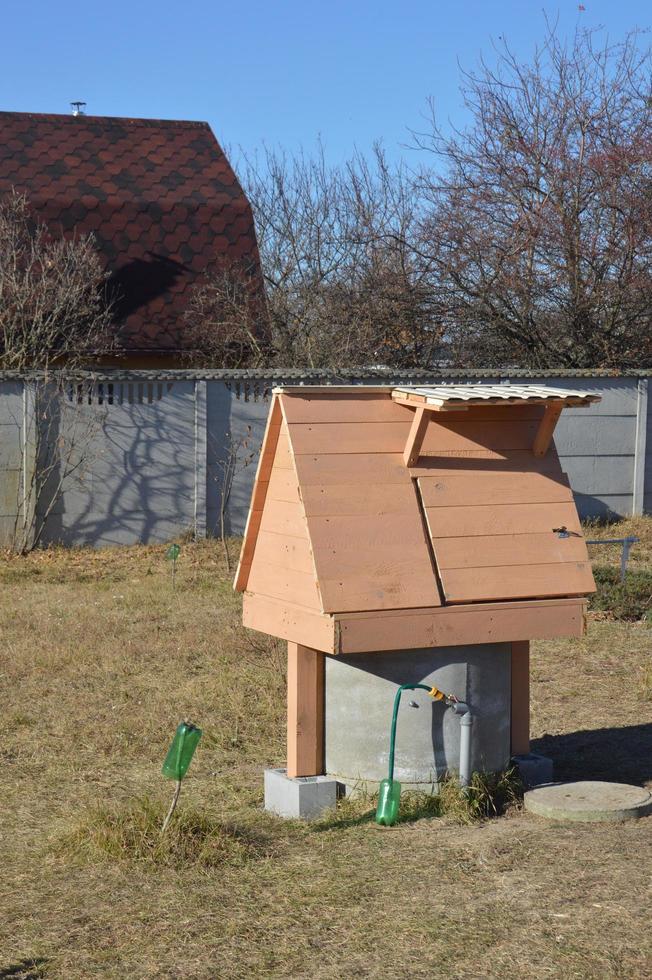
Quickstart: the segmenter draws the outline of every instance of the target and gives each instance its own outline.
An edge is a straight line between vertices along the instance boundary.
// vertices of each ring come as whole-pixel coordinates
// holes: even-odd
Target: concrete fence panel
[[[55,472],[52,483],[64,479],[52,506],[53,485],[40,503],[41,509],[50,506],[42,538],[44,544],[55,542],[67,544],[114,545],[138,542],[163,542],[195,528],[195,386],[190,380],[154,384],[118,383],[110,386],[97,384],[77,397],[75,391],[65,401],[61,417],[61,431],[48,434],[48,441],[70,438],[72,430],[76,427],[77,456],[70,460],[67,473]]]
[[[9,547],[14,544],[18,526],[21,522],[24,509],[24,483],[30,479],[32,462],[26,447],[25,400],[26,396],[25,387],[22,381],[0,381],[0,547]]]
[[[58,403],[44,431],[44,385],[33,379],[0,379],[0,544],[8,544],[22,515],[21,502],[36,457],[29,419],[40,419],[39,468],[50,464],[45,489],[39,496],[36,519],[44,524],[41,542],[97,546],[169,541],[191,531],[199,536],[242,533],[245,522],[273,387],[285,379],[265,371],[251,378],[245,372],[175,372],[109,372],[57,391]],[[607,518],[652,511],[652,417],[647,377],[565,376],[526,377],[505,371],[483,376],[420,375],[416,384],[468,381],[538,383],[599,392],[602,402],[587,409],[566,409],[556,430],[555,441],[583,517]],[[355,383],[410,383],[410,377],[358,375]],[[340,383],[347,379],[311,375],[306,383]],[[54,466],[50,465],[53,447],[57,447]]]

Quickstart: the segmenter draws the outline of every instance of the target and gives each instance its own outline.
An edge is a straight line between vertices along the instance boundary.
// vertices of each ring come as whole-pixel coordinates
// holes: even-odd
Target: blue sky
[[[172,3],[167,0],[114,0],[110,2],[3,0],[3,52],[0,61],[0,110],[68,112],[71,99],[85,99],[91,114],[208,120],[222,143],[251,152],[264,142],[294,151],[303,146],[309,149],[320,135],[332,160],[347,158],[356,146],[364,151],[380,137],[391,156],[408,155],[409,128],[419,129],[429,96],[434,96],[440,116],[462,121],[458,63],[472,68],[482,51],[491,58],[491,40],[503,35],[524,58],[543,34],[543,5],[522,0],[468,0],[462,3],[419,0],[302,0],[249,0],[245,3],[199,0]],[[577,1],[544,5],[552,20],[558,15],[561,32],[571,35],[578,22],[587,27],[603,25],[615,40],[634,27],[646,28],[652,24],[652,7],[643,0],[583,0],[586,11],[580,13]]]

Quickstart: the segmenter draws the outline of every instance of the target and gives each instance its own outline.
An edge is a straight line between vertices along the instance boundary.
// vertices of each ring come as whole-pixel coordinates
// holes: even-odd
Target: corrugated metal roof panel
[[[532,401],[547,402],[552,401],[570,403],[577,405],[587,405],[602,400],[598,393],[537,385],[488,384],[466,385],[452,385],[394,387],[393,395],[418,403],[436,406],[462,402],[479,404]]]

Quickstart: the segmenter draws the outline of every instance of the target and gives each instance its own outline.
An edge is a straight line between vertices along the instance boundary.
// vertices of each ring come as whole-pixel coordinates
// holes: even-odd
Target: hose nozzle
[[[457,703],[459,699],[453,694],[447,694],[436,687],[433,686],[428,693],[430,697],[437,701],[445,701],[448,705]]]
[[[428,693],[431,698],[438,701],[446,700],[447,695],[436,687],[433,686]]]

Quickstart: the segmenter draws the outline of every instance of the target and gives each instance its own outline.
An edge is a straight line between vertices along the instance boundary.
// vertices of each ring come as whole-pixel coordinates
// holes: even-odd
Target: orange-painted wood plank
[[[563,407],[563,403],[554,403],[546,406],[544,414],[536,433],[533,444],[533,452],[536,457],[544,456],[548,449],[552,440],[553,433],[562,411]]]
[[[303,643],[327,653],[334,653],[336,648],[335,635],[335,626],[333,617],[289,602],[246,592],[243,597],[243,622],[244,626],[272,636]]]
[[[415,602],[415,598],[426,599],[425,606],[430,605],[430,599],[437,605],[440,601],[434,585],[413,592],[411,584],[414,572],[414,560],[408,552],[401,553],[397,550],[390,560],[380,560],[373,573],[374,588],[384,587],[384,594],[375,598],[368,596],[369,601],[380,602],[380,608],[401,608],[425,605],[423,601]],[[369,563],[368,552],[336,547],[332,552],[324,551],[319,558],[320,587],[324,587],[325,591],[322,598],[329,612],[343,611],[335,606],[347,582],[357,583],[369,581]],[[398,606],[385,605],[387,593],[403,596],[407,603]],[[364,608],[357,601],[352,610]],[[325,583],[332,583],[332,589],[328,587]]]
[[[475,456],[420,458],[418,464],[407,471],[402,458],[402,452],[354,454],[333,452],[317,455],[298,455],[295,461],[301,487],[355,484],[364,485],[410,483],[410,477],[460,475],[467,473],[509,473],[535,471],[553,474],[562,472],[556,454],[549,453],[542,459],[535,459],[530,448],[491,457]]]
[[[292,603],[314,609],[321,610],[321,603],[314,572],[301,572],[288,567],[284,568],[279,564],[269,564],[255,555],[249,575],[248,590],[256,594],[270,596],[274,598],[285,599]]]
[[[494,601],[534,597],[548,597],[581,595],[595,591],[590,563],[568,562],[555,564],[537,565],[529,563],[477,568],[441,569],[441,576],[446,602]]]
[[[294,470],[294,463],[287,431],[287,427],[283,424],[279,433],[274,462],[274,468],[287,469]]]
[[[337,611],[353,609],[380,609],[438,605],[440,600],[422,523],[415,498],[413,514],[395,514],[388,518],[378,515],[310,517],[308,521],[324,611]]]
[[[309,485],[302,487],[302,497],[306,516],[349,516],[408,514],[415,514],[415,492],[409,480],[394,484],[353,484]]]
[[[283,534],[268,532],[260,530],[256,547],[256,560],[261,560],[269,565],[276,565],[314,576],[314,562],[307,537],[296,537]]]
[[[342,454],[402,452],[412,421],[408,421],[359,423],[355,422],[305,424],[296,422],[290,426],[289,430],[293,450],[296,456],[336,452]]]
[[[553,528],[565,526],[569,531],[580,534],[582,530],[574,502],[562,503],[534,503],[481,505],[460,507],[426,507],[425,511],[431,535],[436,548],[437,539],[448,537],[473,537],[481,535],[506,534],[521,534],[551,532]]]
[[[400,609],[376,613],[367,611],[351,612],[335,615],[334,619],[339,623],[377,619],[381,621],[396,618],[409,620],[413,618],[427,617],[431,615],[444,616],[453,616],[465,611],[473,612],[484,611],[492,613],[503,610],[533,610],[541,608],[554,608],[586,606],[587,602],[585,598],[579,597],[566,597],[551,599],[532,598],[523,600],[513,600],[502,602],[488,602],[480,607],[477,603],[466,606],[443,606],[435,608],[407,609]]]
[[[267,488],[267,482],[272,469],[281,427],[282,415],[278,399],[274,397],[270,408],[253,488],[250,508],[247,519],[241,552],[234,582],[234,588],[238,591],[242,591],[246,588],[248,575],[256,545]]]
[[[332,394],[328,393],[315,395],[281,395],[285,418],[289,424],[298,423],[383,422],[404,421],[411,422],[413,411],[396,404],[391,397],[389,391],[381,393]]]
[[[299,504],[301,499],[299,493],[298,482],[296,474],[293,469],[282,469],[275,466],[270,474],[267,493],[267,498],[271,500],[277,500]]]
[[[536,420],[507,420],[498,424],[494,421],[487,419],[456,419],[434,416],[426,431],[420,455],[436,454],[441,451],[471,451],[479,449],[488,449],[500,453],[513,450],[524,450],[531,447],[539,424]]]
[[[425,436],[430,420],[430,413],[426,412],[422,406],[416,408],[403,453],[403,461],[406,466],[410,466],[415,465],[419,457]]]
[[[505,565],[522,564],[549,564],[559,562],[588,562],[588,554],[584,538],[572,536],[562,538],[550,531],[530,534],[504,534],[474,537],[471,543],[468,537],[446,538],[438,537],[437,542],[437,561],[440,569],[457,568],[480,568]]]
[[[316,650],[290,641],[288,645],[287,698],[287,775],[292,778],[323,774],[324,756],[324,677],[325,669],[324,654]]]
[[[343,654],[460,645],[479,643],[508,642],[538,638],[578,637],[584,635],[586,602],[581,599],[555,599],[536,602],[510,603],[483,603],[467,606],[443,606],[438,609],[380,612],[370,616],[363,614],[346,614],[336,617],[338,651]]]
[[[308,486],[321,486],[352,484],[365,486],[379,484],[410,484],[410,476],[403,463],[402,451],[394,453],[370,453],[350,454],[334,452],[317,455],[300,455],[296,457],[296,467],[302,491]]]
[[[311,539],[314,553],[319,553],[328,551],[361,556],[372,566],[382,559],[383,555],[390,554],[392,558],[404,551],[404,556],[418,562],[421,557],[429,554],[415,501],[415,514],[397,514],[390,522],[377,515],[348,516],[344,515],[323,517],[314,516],[310,519]]]
[[[511,755],[528,754],[530,750],[530,646],[529,641],[512,642],[511,658]]]
[[[503,473],[532,472],[545,473],[553,476],[562,472],[560,463],[556,453],[552,451],[542,458],[535,458],[529,448],[525,450],[512,450],[499,453],[489,450],[474,450],[467,452],[461,452],[456,455],[454,451],[426,457],[422,456],[416,466],[410,468],[410,475],[415,478],[419,477],[457,475],[486,473],[490,474]]]
[[[393,609],[415,607],[428,607],[437,605],[440,600],[434,577],[430,571],[428,578],[421,581],[416,580],[409,565],[404,562],[400,572],[398,568],[386,570],[374,569],[366,574],[360,573],[350,579],[342,575],[338,578],[330,579],[319,577],[323,608],[326,613],[336,613],[352,611]]]
[[[478,472],[472,477],[464,475],[434,477],[420,481],[422,499],[425,507],[523,503],[569,502],[573,500],[567,477],[563,474],[554,479],[551,475],[533,472],[525,473],[505,472],[495,473]]]
[[[531,420],[540,421],[543,416],[544,408],[541,404],[535,404],[530,402],[512,403],[506,405],[493,404],[458,406],[442,406],[443,411],[435,407],[431,413],[436,421],[456,424],[456,420],[488,422],[497,422]],[[411,402],[413,410],[421,403],[428,409],[425,403]],[[410,404],[399,399],[396,403],[405,405]]]
[[[306,522],[299,504],[291,501],[267,500],[260,522],[260,529],[278,534],[285,534],[295,537],[304,537],[307,541],[308,535]]]
[[[355,423],[344,422],[338,423],[292,424],[289,429],[291,443],[295,455],[330,453],[384,453],[403,452],[411,427],[410,422],[384,422]],[[499,425],[491,422],[458,420],[442,422],[433,418],[426,429],[421,452],[422,456],[443,451],[466,452],[481,449],[487,449],[501,453],[508,450],[523,450],[531,448],[539,423],[533,420],[517,421],[507,421]]]

